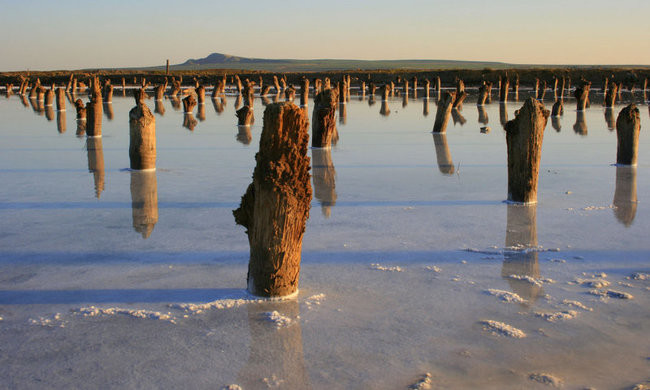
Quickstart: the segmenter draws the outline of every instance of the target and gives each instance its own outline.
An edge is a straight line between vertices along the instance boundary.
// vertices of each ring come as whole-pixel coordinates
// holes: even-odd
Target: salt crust
[[[479,322],[483,327],[483,329],[495,335],[504,336],[514,338],[525,338],[526,334],[522,331],[510,325],[501,322],[490,320],[483,320]]]
[[[508,275],[508,278],[512,279],[525,281],[536,286],[541,287],[543,283],[555,283],[554,280],[547,278],[534,278],[530,276],[526,275],[520,275],[510,274],[512,275]]]
[[[408,387],[409,390],[426,390],[431,388],[432,377],[430,373],[425,373],[418,381],[414,383],[409,386]]]
[[[571,310],[563,311],[553,313],[549,313],[535,312],[535,316],[539,317],[547,321],[552,322],[562,321],[572,319],[578,315],[577,311]]]
[[[377,263],[372,263],[370,266],[371,269],[392,272],[402,272],[405,270],[404,269],[398,266],[384,266]]]
[[[495,289],[489,289],[484,291],[490,295],[495,296],[502,301],[509,303],[523,303],[527,302],[525,299],[521,298],[518,294],[507,291]]]
[[[536,382],[558,388],[562,386],[563,382],[562,380],[552,375],[544,373],[532,373],[529,375],[529,379]]]

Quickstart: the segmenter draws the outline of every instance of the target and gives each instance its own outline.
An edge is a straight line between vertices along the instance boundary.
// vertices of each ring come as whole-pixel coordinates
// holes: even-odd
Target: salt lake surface
[[[528,92],[520,92],[520,101],[476,107],[474,90],[443,136],[431,135],[436,107],[434,99],[392,97],[386,105],[355,95],[338,110],[339,143],[330,150],[312,150],[314,198],[304,240],[299,296],[284,302],[259,302],[245,293],[249,243],[242,227],[235,225],[232,214],[251,179],[265,107],[258,97],[255,103],[256,124],[248,131],[235,125],[235,95],[195,110],[196,125],[189,131],[182,109],[166,99],[156,114],[157,171],[148,173],[129,172],[129,111],[135,103],[117,90],[111,106],[105,105],[102,139],[77,137],[74,107],[67,101],[67,113],[45,112],[18,96],[0,99],[0,375],[5,388],[219,388],[236,384],[242,388],[397,389],[430,382],[431,388],[545,388],[554,384],[570,388],[624,388],[650,380],[650,167],[649,108],[637,95],[642,121],[638,168],[615,167],[616,137],[598,93],[592,93],[590,109],[577,114],[574,100],[566,99],[564,117],[549,122],[545,131],[537,206],[506,205],[507,174],[505,136],[500,121],[513,118]],[[612,112],[614,118],[625,104],[618,104]]]

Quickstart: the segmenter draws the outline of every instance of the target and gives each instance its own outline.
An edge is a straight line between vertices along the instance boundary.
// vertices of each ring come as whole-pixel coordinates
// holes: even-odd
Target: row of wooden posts
[[[270,104],[265,108],[262,132],[252,182],[243,196],[239,208],[233,211],[236,223],[246,227],[250,248],[250,256],[248,274],[248,290],[255,295],[269,297],[289,296],[296,293],[298,288],[302,242],[312,197],[309,172],[310,162],[307,152],[309,141],[308,128],[310,124],[306,108],[310,81],[303,79],[301,108],[292,103],[295,93],[294,87],[284,87],[287,102]],[[539,100],[530,97],[505,126],[508,161],[508,201],[524,203],[536,203],[537,190],[543,135],[550,113]],[[156,165],[155,118],[145,103],[147,83],[143,82],[143,87],[134,91],[135,107],[129,111],[130,134],[129,158],[131,170],[154,170]],[[323,82],[315,82],[314,106],[311,123],[312,131],[311,145],[315,148],[328,148],[337,135],[335,116],[337,102],[345,102],[349,95],[349,79],[345,80],[334,89],[328,79]],[[621,110],[616,121],[617,137],[617,164],[636,165],[641,116],[633,103]],[[90,100],[84,105],[80,98],[75,101],[78,122],[86,122],[87,137],[101,137],[102,99],[101,86],[96,76],[90,82]],[[444,133],[452,109],[461,105],[467,94],[461,79],[455,91],[445,92],[438,105],[433,133]],[[237,86],[244,98],[244,106],[236,112],[240,126],[248,126],[253,123],[253,83],[247,80],[244,84],[236,77]],[[195,88],[197,99],[192,94],[183,99],[184,112],[191,112],[197,104],[205,104],[205,88],[200,85]],[[586,108],[589,84],[584,82],[574,90],[579,110]],[[58,109],[65,109],[64,91],[60,88],[56,91]],[[485,84],[479,89],[479,103],[486,102],[489,86]],[[155,87],[155,99],[162,99],[167,86],[161,85]],[[214,87],[213,97],[225,91],[225,79]],[[507,80],[501,82],[500,98],[507,99],[508,84]],[[171,92],[174,96],[181,92],[180,81],[173,79]],[[387,84],[382,87],[382,97],[387,100],[391,87]],[[104,97],[112,97],[112,88],[109,83],[104,90]],[[44,97],[46,102],[52,102],[45,96],[54,94],[52,87]],[[370,84],[370,91],[374,94],[374,86]]]

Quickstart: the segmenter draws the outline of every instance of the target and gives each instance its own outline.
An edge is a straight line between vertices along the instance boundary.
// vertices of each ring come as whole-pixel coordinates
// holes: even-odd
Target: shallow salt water
[[[355,94],[338,112],[339,143],[330,150],[311,150],[314,198],[304,240],[300,292],[295,300],[263,303],[245,293],[249,243],[242,227],[235,225],[232,214],[250,182],[259,141],[264,106],[258,97],[255,102],[256,124],[249,130],[235,126],[235,95],[195,110],[195,129],[183,128],[184,114],[168,100],[163,101],[164,115],[156,113],[157,171],[146,173],[129,172],[129,111],[135,103],[116,90],[110,119],[105,114],[101,139],[77,137],[74,107],[68,102],[66,115],[39,111],[18,96],[0,99],[0,343],[0,376],[7,388],[221,388],[235,383],[243,388],[392,389],[416,385],[429,372],[431,388],[546,388],[543,378],[560,380],[565,388],[623,388],[650,380],[650,280],[650,208],[650,141],[646,132],[650,111],[639,96],[622,95],[624,101],[635,99],[642,115],[638,167],[615,167],[616,131],[609,129],[601,95],[591,93],[592,108],[577,114],[574,99],[566,99],[564,116],[546,125],[536,206],[506,205],[507,174],[505,138],[500,119],[512,119],[528,92],[504,106],[494,102],[478,109],[473,90],[460,113],[450,120],[446,136],[431,135],[437,105],[412,96],[390,98],[388,116],[379,96],[373,103]],[[633,299],[617,299],[615,292],[629,293]],[[598,290],[583,281],[600,281]],[[613,108],[614,119],[625,104]]]

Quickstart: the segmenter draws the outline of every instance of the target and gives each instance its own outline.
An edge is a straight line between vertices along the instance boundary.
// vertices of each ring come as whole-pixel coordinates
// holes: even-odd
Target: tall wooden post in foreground
[[[130,110],[129,114],[130,134],[130,144],[129,148],[130,168],[134,170],[155,170],[156,154],[155,118],[145,103],[145,93],[143,89],[139,89],[134,92],[136,106]]]
[[[250,247],[250,257],[247,281],[249,292],[255,295],[267,297],[277,297],[291,295],[298,291],[302,241],[309,213],[312,196],[309,171],[311,162],[307,155],[308,143],[308,117],[304,110],[291,103],[275,103],[267,106],[264,113],[264,123],[252,182],[241,200],[240,207],[233,211],[236,223],[246,228]]]
[[[509,121],[505,126],[508,158],[508,200],[516,202],[533,203],[537,202],[537,187],[544,130],[550,113],[545,109],[543,104],[533,98],[528,98],[513,120]]]
[[[640,114],[639,110],[634,104],[630,104],[620,112],[616,122],[617,140],[618,140],[617,151],[617,159],[616,163],[620,165],[631,165],[633,166],[637,164],[638,146],[638,142],[640,130]]]

